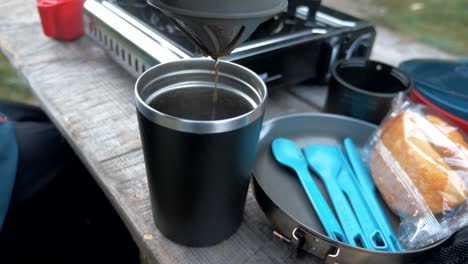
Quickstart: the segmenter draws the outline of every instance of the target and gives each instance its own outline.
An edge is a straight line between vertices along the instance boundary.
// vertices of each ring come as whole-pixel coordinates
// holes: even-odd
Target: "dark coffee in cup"
[[[213,99],[213,87],[205,87],[201,86],[187,88],[173,89],[160,94],[149,102],[149,106],[162,113],[178,118],[194,120],[217,120],[228,119],[248,113],[254,109],[255,103],[251,100],[240,95],[233,91],[221,88],[217,88],[218,97],[216,102]]]

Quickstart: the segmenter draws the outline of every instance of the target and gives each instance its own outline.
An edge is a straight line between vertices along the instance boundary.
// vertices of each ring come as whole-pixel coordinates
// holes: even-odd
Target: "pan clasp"
[[[341,263],[337,262],[337,259],[340,253],[340,249],[337,247],[335,247],[334,250],[334,252],[329,253],[326,257],[324,261],[324,264],[339,264]]]

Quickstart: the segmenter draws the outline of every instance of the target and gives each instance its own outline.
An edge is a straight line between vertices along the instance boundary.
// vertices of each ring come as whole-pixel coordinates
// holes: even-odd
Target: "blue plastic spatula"
[[[392,251],[397,252],[402,250],[401,246],[389,223],[387,218],[383,211],[383,210],[378,201],[375,186],[366,166],[365,166],[357,149],[351,139],[346,138],[344,142],[345,149],[351,166],[354,172],[354,174],[361,187],[362,194],[366,197],[367,206],[374,216],[386,241],[388,242],[388,251]]]
[[[316,213],[320,220],[325,231],[330,238],[346,243],[348,242],[344,233],[340,225],[314,181],[308,169],[307,163],[301,150],[293,141],[283,138],[278,138],[273,141],[272,146],[272,151],[275,158],[279,163],[290,168],[295,171]]]
[[[316,145],[304,149],[309,164],[325,181],[333,181],[339,186],[338,191],[342,195],[346,194],[354,212],[353,216],[356,221],[356,218],[362,231],[362,243],[365,248],[375,250],[386,250],[387,244],[384,239],[377,223],[373,217],[372,213],[368,209],[363,197],[360,192],[358,186],[343,154],[339,146],[326,146]],[[337,195],[335,192],[328,195],[333,196]],[[344,225],[349,223],[341,223]]]

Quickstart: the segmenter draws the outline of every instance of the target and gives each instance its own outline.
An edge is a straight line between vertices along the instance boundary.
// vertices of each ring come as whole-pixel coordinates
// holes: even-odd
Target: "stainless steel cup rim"
[[[217,120],[197,120],[185,119],[169,115],[156,110],[149,106],[147,101],[152,99],[158,90],[164,90],[179,88],[184,85],[195,85],[198,83],[205,86],[207,82],[213,83],[214,79],[214,60],[201,58],[203,59],[184,59],[157,65],[149,69],[138,78],[135,85],[135,100],[137,110],[145,117],[155,123],[170,129],[182,132],[201,134],[221,133],[235,130],[248,125],[252,123],[263,115],[265,110],[265,103],[267,96],[267,89],[265,84],[261,78],[255,73],[247,68],[231,62],[219,61],[219,87],[224,87],[228,86],[232,89],[238,89],[242,96],[248,96],[256,105],[254,109],[242,115],[227,119]],[[205,77],[206,81],[193,79],[194,74],[198,74],[201,77]],[[232,87],[232,83],[238,84],[238,87]],[[222,82],[229,81],[231,85]],[[171,77],[171,81],[167,80]]]
[[[392,98],[401,92],[406,93],[412,89],[413,85],[411,78],[405,73],[399,69],[390,65],[378,61],[359,58],[352,59],[344,59],[337,62],[332,66],[331,71],[332,75],[336,80],[347,88],[354,91],[371,96],[378,97]],[[394,78],[400,81],[405,88],[404,90],[399,91],[391,93],[386,93],[374,92],[363,89],[356,86],[352,84],[348,81],[342,78],[340,74],[337,72],[339,67],[361,67],[368,64],[373,64],[390,69],[391,69],[390,74]]]

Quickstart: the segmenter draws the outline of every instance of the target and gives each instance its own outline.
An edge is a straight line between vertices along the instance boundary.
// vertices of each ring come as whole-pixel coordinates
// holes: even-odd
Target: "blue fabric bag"
[[[15,133],[15,129],[12,123],[7,121],[5,116],[0,112],[0,231],[7,213],[13,188],[16,175],[18,158],[18,150]]]

